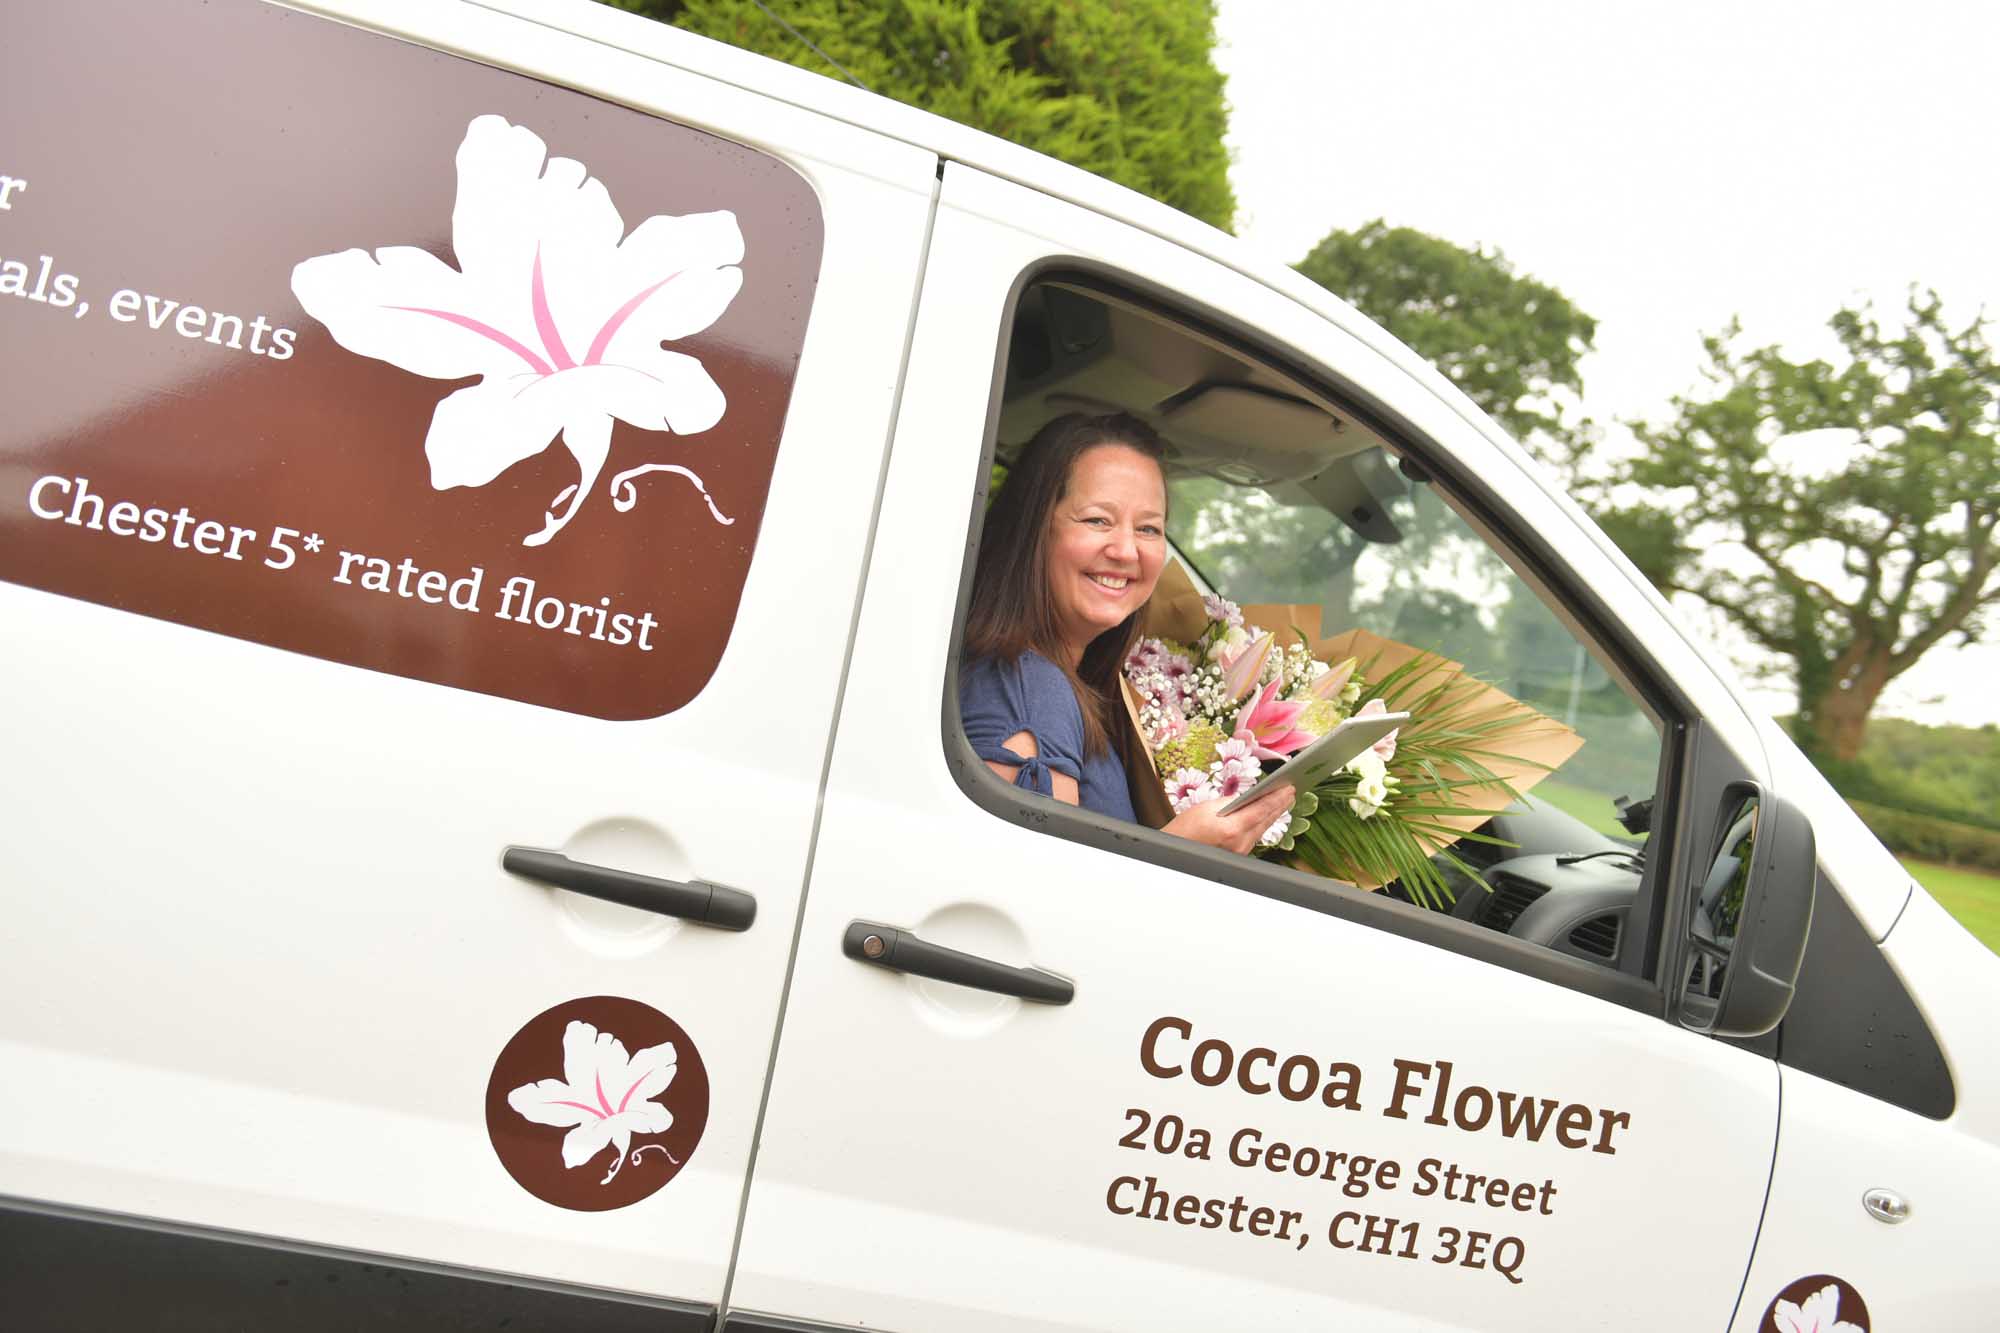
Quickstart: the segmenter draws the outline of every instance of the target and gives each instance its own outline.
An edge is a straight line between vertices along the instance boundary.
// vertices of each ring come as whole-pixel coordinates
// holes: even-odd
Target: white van
[[[110,0],[71,6],[18,2],[0,45],[0,702],[0,891],[0,1325],[10,1329],[1237,1329],[1990,1329],[2000,1319],[1999,963],[1925,895],[1522,451],[1418,359],[1317,287],[1159,204],[975,132],[584,0]],[[1492,826],[1512,847],[1465,844],[1487,881],[1439,912],[1024,795],[978,762],[958,725],[956,647],[993,464],[1058,413],[1116,408],[1141,414],[1171,442],[1172,537],[1192,578],[1242,601],[1299,601],[1463,661],[1572,725],[1584,748]],[[1712,912],[1733,868],[1747,888],[1735,932]]]

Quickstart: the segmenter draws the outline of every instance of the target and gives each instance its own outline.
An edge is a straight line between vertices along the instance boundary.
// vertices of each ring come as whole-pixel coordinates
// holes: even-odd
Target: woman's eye
[[[1142,525],[1139,530],[1142,535],[1155,538],[1163,536],[1163,529],[1152,525]]]

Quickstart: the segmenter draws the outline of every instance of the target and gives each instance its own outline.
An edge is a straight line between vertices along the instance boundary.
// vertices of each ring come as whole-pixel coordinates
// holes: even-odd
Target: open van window
[[[1523,794],[1432,859],[1447,888],[1441,896],[1390,880],[1382,894],[1579,958],[1642,975],[1651,961],[1625,946],[1629,914],[1646,881],[1645,844],[1663,765],[1662,723],[1546,591],[1521,573],[1498,538],[1457,508],[1408,448],[1370,425],[1361,411],[1152,304],[1090,283],[1050,279],[1023,291],[1009,335],[995,450],[997,485],[1021,444],[1050,419],[1065,413],[1131,412],[1159,432],[1167,444],[1168,530],[1174,559],[1198,589],[1240,604],[1286,604],[1316,613],[1323,636],[1354,628],[1443,659],[1575,733],[1582,742]],[[1356,891],[1346,885],[1292,868],[1279,856],[1244,869],[1297,877],[1327,895]]]

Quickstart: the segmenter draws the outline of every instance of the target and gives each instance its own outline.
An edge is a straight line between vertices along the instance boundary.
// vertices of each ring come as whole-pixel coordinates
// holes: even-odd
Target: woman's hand
[[[1267,829],[1292,806],[1294,791],[1290,785],[1278,785],[1226,816],[1220,812],[1227,801],[1219,798],[1194,807],[1176,816],[1164,826],[1164,832],[1240,854],[1248,853]]]

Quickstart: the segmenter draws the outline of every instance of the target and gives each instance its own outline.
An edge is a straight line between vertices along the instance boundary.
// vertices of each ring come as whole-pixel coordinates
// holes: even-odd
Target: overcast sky
[[[1985,306],[2000,316],[2000,168],[1990,148],[2000,102],[1991,68],[2000,47],[2000,6],[1789,4],[1312,3],[1307,0],[1219,0],[1217,63],[1228,77],[1238,234],[1291,263],[1327,232],[1376,218],[1503,251],[1517,268],[1555,286],[1599,321],[1596,352],[1583,366],[1586,411],[1600,420],[1662,416],[1669,396],[1697,385],[1701,335],[1740,315],[1750,337],[1808,355],[1834,350],[1824,324],[1838,307],[1866,297],[1893,314],[1913,281],[1936,288],[1959,319]],[[1878,714],[1966,724],[2000,722],[2000,648],[1937,649],[1886,694]],[[1767,707],[1789,712],[1789,694],[1761,692]]]

